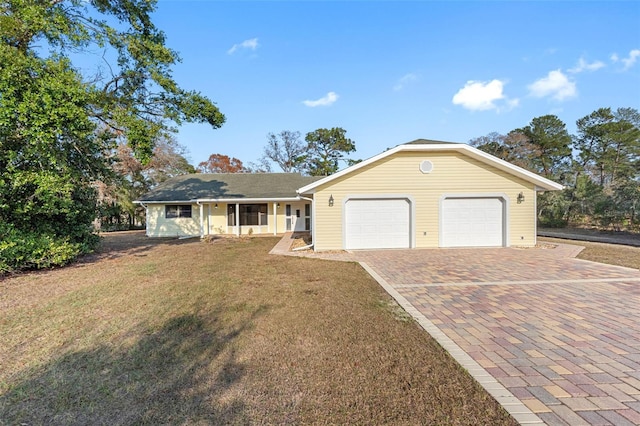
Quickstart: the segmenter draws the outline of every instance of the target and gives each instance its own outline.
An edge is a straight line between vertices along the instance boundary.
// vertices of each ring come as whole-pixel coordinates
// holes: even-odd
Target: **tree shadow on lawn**
[[[264,306],[246,315],[245,319],[231,328],[223,326],[218,319],[221,309],[206,315],[192,314],[179,316],[169,320],[158,330],[142,336],[133,344],[124,343],[116,347],[101,345],[93,349],[67,353],[45,365],[25,374],[22,380],[11,386],[5,394],[0,396],[0,424],[127,424],[246,423],[245,405],[234,387],[245,374],[245,366],[237,361],[234,341],[253,324],[253,320],[265,310]],[[129,333],[145,334],[136,330]]]
[[[100,245],[95,252],[81,257],[77,263],[84,265],[94,263],[102,260],[113,259],[129,256],[144,257],[149,251],[158,246],[175,246],[198,243],[200,239],[196,237],[192,238],[179,238],[175,237],[151,238],[146,236],[144,231],[124,231],[116,232],[102,233]]]

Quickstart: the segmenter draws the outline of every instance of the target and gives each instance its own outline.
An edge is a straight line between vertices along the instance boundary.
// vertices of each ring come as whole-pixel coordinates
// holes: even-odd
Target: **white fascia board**
[[[488,164],[521,178],[536,185],[536,190],[560,190],[564,188],[562,185],[519,167],[468,145],[460,143],[458,144],[448,143],[446,144],[407,144],[399,145],[393,148],[345,169],[298,189],[298,194],[311,193],[315,193],[315,188],[347,174],[355,171],[372,163],[401,151],[435,152],[456,151],[461,152],[486,164]]]
[[[464,150],[470,156],[511,174],[515,175],[536,185],[536,190],[558,190],[562,190],[564,186],[513,164],[465,144],[457,148]]]
[[[171,201],[155,201],[135,200],[137,201],[133,201],[133,203],[138,204],[143,204],[147,205],[154,204],[192,204],[196,203],[196,200]]]
[[[214,198],[204,198],[193,200],[194,202],[207,203],[213,202],[236,203],[242,203],[271,202],[300,201],[300,197],[294,197],[270,198]]]
[[[216,203],[241,203],[274,202],[299,201],[301,198],[297,196],[295,197],[269,198],[241,198],[243,199],[235,198],[207,198],[193,199],[181,201],[141,201],[137,200],[133,203],[142,204],[186,204],[209,203],[215,202]]]
[[[314,189],[326,183],[359,169],[399,151],[402,146],[402,144],[391,149],[362,161],[361,162],[337,172],[324,178],[314,182],[297,190],[298,194],[310,193],[314,193]]]

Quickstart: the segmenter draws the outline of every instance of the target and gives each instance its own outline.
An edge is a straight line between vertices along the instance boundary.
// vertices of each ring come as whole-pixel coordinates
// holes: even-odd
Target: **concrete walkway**
[[[522,424],[577,425],[640,425],[640,271],[574,259],[581,249],[568,244],[548,249],[431,249],[340,252],[325,254],[295,254],[360,262],[371,275]]]

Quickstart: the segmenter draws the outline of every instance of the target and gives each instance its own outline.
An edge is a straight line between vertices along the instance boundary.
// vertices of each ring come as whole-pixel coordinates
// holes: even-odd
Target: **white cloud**
[[[576,74],[576,73],[580,73],[586,71],[590,72],[595,71],[606,66],[602,61],[596,61],[591,63],[587,63],[584,58],[581,57],[578,62],[578,63],[575,67],[568,70],[568,72]]]
[[[454,95],[452,100],[453,104],[460,105],[467,109],[481,111],[483,110],[498,109],[495,101],[505,99],[503,92],[504,83],[499,80],[495,79],[489,82],[473,81],[469,81]]]
[[[259,46],[258,42],[258,38],[254,38],[252,39],[248,39],[240,43],[236,44],[235,44],[226,52],[230,55],[234,53],[240,49],[245,49],[256,50]]]
[[[629,52],[629,56],[626,58],[620,58],[616,53],[612,54],[610,58],[614,63],[619,61],[623,63],[623,71],[630,69],[637,61],[640,57],[640,49],[634,49]]]
[[[395,91],[399,91],[405,88],[410,83],[418,80],[418,76],[414,73],[408,73],[399,79],[392,89]]]
[[[505,102],[507,102],[507,106],[506,110],[510,110],[520,105],[520,100],[516,98],[513,99],[509,99]]]
[[[338,101],[339,95],[334,92],[328,92],[326,96],[323,97],[316,100],[307,100],[303,101],[303,104],[309,107],[325,106],[329,106]]]
[[[547,76],[536,81],[528,86],[530,95],[539,98],[545,97],[549,96],[556,100],[561,101],[568,98],[575,97],[577,94],[576,84],[568,79],[566,75],[563,74],[561,70],[555,70],[549,72]]]

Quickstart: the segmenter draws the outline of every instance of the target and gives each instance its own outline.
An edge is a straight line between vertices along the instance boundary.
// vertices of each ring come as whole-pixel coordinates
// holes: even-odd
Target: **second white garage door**
[[[406,199],[353,199],[347,201],[345,207],[345,249],[352,249],[410,248],[410,225],[411,221],[410,214],[410,202]]]
[[[447,198],[442,201],[441,217],[441,230],[442,234],[441,243],[442,247],[487,247],[504,245],[504,223],[503,200],[499,198]]]

